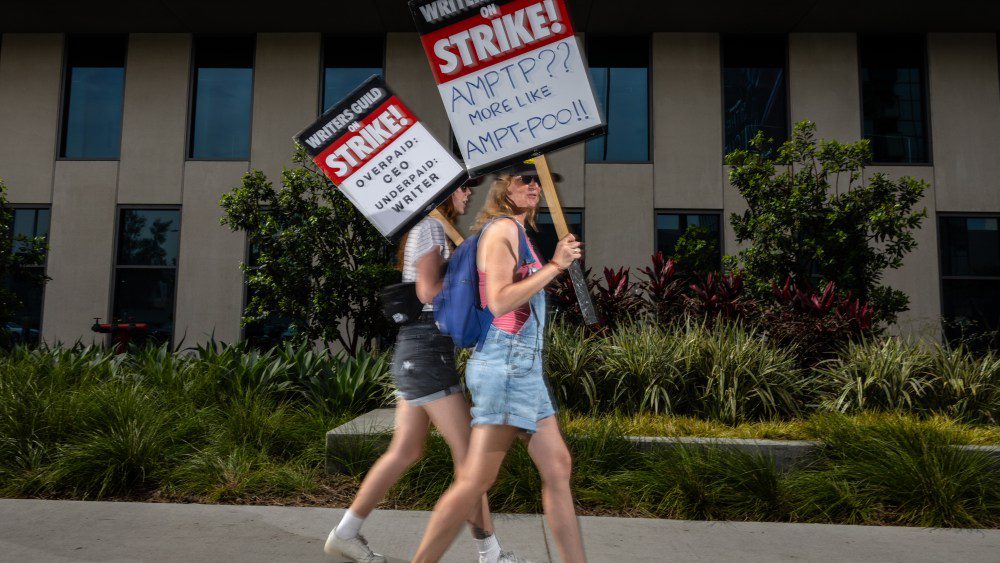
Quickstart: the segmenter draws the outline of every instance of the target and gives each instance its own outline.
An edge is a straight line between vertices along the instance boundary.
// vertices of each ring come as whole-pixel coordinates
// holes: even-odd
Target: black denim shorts
[[[405,400],[412,405],[417,406],[454,394],[463,392],[455,364],[455,348],[451,337],[441,334],[434,321],[432,312],[424,312],[418,321],[401,327],[398,334],[392,360],[391,372],[397,387],[397,396]]]

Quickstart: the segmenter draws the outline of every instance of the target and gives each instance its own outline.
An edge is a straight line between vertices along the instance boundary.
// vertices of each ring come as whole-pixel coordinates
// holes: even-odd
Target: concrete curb
[[[326,468],[329,473],[355,473],[368,467],[362,467],[388,447],[394,425],[394,409],[378,409],[365,414],[329,431],[326,436]],[[640,451],[653,452],[667,451],[677,447],[715,447],[737,450],[748,454],[769,456],[774,459],[776,468],[781,471],[787,471],[804,460],[822,444],[816,441],[685,437],[662,437],[628,436],[628,440]],[[1000,466],[1000,446],[956,445],[961,450],[982,452],[991,457]]]

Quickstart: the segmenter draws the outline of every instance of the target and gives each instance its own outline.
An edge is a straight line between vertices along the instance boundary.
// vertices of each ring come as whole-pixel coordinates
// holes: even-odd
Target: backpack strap
[[[490,220],[479,233],[480,237],[491,224],[500,219],[509,219],[513,221],[518,228],[519,236],[519,244],[517,270],[523,266],[535,262],[535,257],[532,253],[526,234],[525,230],[517,220],[510,216],[497,216]]]

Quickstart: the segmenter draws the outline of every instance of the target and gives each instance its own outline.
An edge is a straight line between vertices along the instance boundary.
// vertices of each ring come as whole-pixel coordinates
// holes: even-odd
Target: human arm
[[[486,298],[490,311],[497,317],[521,307],[565,270],[580,253],[574,252],[582,246],[571,234],[560,241],[551,260],[538,271],[522,280],[515,282],[514,277],[518,264],[519,233],[517,224],[510,220],[499,220],[481,236],[478,259],[479,269],[486,274]]]

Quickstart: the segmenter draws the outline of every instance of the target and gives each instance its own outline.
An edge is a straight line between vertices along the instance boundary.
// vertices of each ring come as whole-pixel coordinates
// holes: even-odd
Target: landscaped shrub
[[[793,481],[798,517],[809,520],[862,522],[883,521],[923,526],[991,527],[1000,524],[1000,472],[995,461],[987,452],[951,447],[956,438],[948,432],[915,425],[903,419],[885,419],[870,425],[858,424],[842,416],[831,416],[817,421],[823,446],[813,465],[800,471]]]
[[[597,383],[600,379],[599,371],[601,365],[598,347],[598,337],[590,333],[584,328],[558,319],[549,329],[546,342],[545,355],[545,370],[557,401],[562,407],[582,412],[595,411],[599,406],[602,393],[597,390]]]
[[[605,410],[617,410],[629,412],[675,413],[684,401],[685,350],[678,338],[650,324],[633,324],[623,326],[595,342],[600,359],[600,376],[596,388]]]
[[[684,330],[693,351],[688,356],[686,380],[695,382],[694,413],[709,419],[734,424],[745,421],[794,416],[801,412],[807,392],[807,383],[789,350],[771,346],[753,329],[748,329],[736,324],[726,324],[712,328],[705,326],[689,326]]]
[[[838,357],[823,364],[816,369],[817,384],[826,387],[824,406],[835,411],[851,413],[866,411],[920,411],[926,403],[926,396],[932,391],[931,355],[918,344],[894,338],[860,343],[850,343]]]

